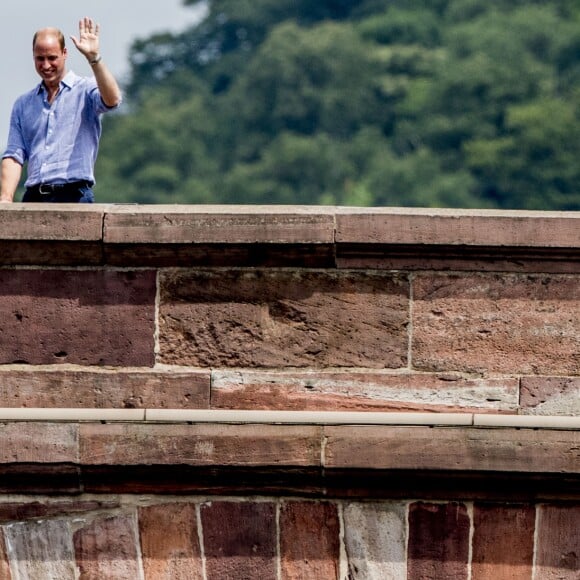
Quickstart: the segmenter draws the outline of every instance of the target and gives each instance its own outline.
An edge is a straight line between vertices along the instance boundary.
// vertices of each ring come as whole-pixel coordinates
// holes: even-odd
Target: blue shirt
[[[7,148],[3,156],[12,158],[22,165],[28,161],[26,186],[44,183],[62,183],[85,180],[94,184],[94,169],[102,127],[100,115],[117,107],[106,107],[102,99],[94,78],[80,77],[71,71],[61,80],[59,93],[50,105],[47,99],[47,92],[42,82],[35,88],[17,99],[12,110]]]

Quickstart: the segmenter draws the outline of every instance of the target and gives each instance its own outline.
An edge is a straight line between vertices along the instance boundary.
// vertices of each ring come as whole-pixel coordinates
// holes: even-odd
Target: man
[[[93,203],[94,168],[101,132],[101,115],[118,107],[121,101],[121,93],[117,82],[103,61],[99,51],[99,26],[88,17],[79,21],[79,37],[70,36],[74,46],[86,57],[95,77],[81,77],[66,68],[67,51],[63,34],[58,29],[48,28],[37,31],[33,39],[33,56],[36,70],[42,81],[36,88],[18,98],[12,110],[7,148],[2,159],[0,177],[0,202],[11,202],[20,181],[23,165],[28,162],[23,202],[58,202]]]

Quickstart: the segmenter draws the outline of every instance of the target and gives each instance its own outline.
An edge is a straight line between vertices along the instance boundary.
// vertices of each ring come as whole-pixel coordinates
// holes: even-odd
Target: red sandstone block
[[[363,411],[428,411],[463,412],[516,411],[518,407],[519,383],[517,378],[466,378],[459,375],[423,373],[419,374],[399,373],[395,374],[381,371],[362,370],[358,372],[310,371],[257,371],[245,370],[212,371],[211,400],[213,408],[234,409],[320,410]]]
[[[470,372],[493,372],[539,374],[550,373],[580,375],[580,360],[578,356],[578,329],[580,325],[580,278],[567,276],[517,275],[490,275],[420,274],[413,282],[413,318],[412,363],[415,368],[427,371],[450,370]]]
[[[258,579],[273,580],[277,579],[277,554],[276,511],[275,504],[270,502],[212,502],[201,506],[201,518],[203,530],[204,552],[206,560],[207,580],[221,580],[225,579],[248,580]]]
[[[521,377],[521,412],[525,414],[544,415],[558,415],[575,416],[580,415],[580,377]]]
[[[199,541],[198,528],[195,505],[191,503],[172,503],[141,507],[138,511],[141,548],[145,580],[203,580],[203,566]]]
[[[548,247],[561,248],[566,247],[577,248],[580,219],[576,213],[546,212],[417,208],[338,208],[336,218],[336,239],[338,243],[352,243],[432,245]]]
[[[160,324],[159,340],[160,346],[159,362],[195,366],[257,367],[304,366],[347,366],[381,368],[406,366],[408,343],[407,331],[409,286],[406,279],[387,273],[375,274],[362,272],[264,271],[229,270],[225,271],[171,271],[161,275]]]
[[[280,546],[281,580],[295,580],[311,578],[324,579],[339,579],[340,546],[339,542],[340,534],[340,526],[336,505],[326,502],[313,502],[289,501],[282,504],[280,512]]]
[[[546,505],[538,507],[539,511],[537,535],[536,562],[534,580],[577,580],[580,576],[580,504],[563,504],[561,505]]]
[[[323,462],[327,469],[359,468],[364,469],[412,469],[473,471],[473,473],[502,472],[576,474],[580,467],[576,450],[580,444],[580,431],[570,431],[519,429],[477,429],[461,427],[437,427],[349,426],[326,426],[324,430],[325,442]]]
[[[86,365],[149,366],[154,365],[155,273],[150,271],[130,272],[114,271],[0,270],[0,364],[14,363],[45,364],[71,363]]]
[[[73,424],[60,424],[15,422],[13,423],[0,424],[0,463],[6,464],[27,463],[78,463],[78,426]]]
[[[0,212],[0,240],[21,240],[52,241],[56,240],[79,241],[101,241],[103,236],[103,218],[106,210],[101,206],[94,206],[70,205],[65,208],[60,205],[42,205],[42,207],[16,204],[3,206]]]
[[[111,208],[105,216],[104,239],[106,244],[165,243],[178,244],[221,243],[225,244],[246,243],[283,243],[287,244],[308,243],[334,243],[334,214],[325,208],[308,207],[258,206],[247,207],[237,206],[170,206],[142,207],[136,206]]]
[[[108,509],[114,509],[120,506],[119,500],[102,501],[92,500],[75,500],[71,501],[65,500],[58,500],[54,501],[44,500],[42,501],[0,503],[0,522],[20,521],[33,520],[65,516]]]
[[[418,502],[409,506],[408,572],[408,578],[420,578],[424,580],[467,580],[468,576],[469,542],[470,522],[466,507],[462,504],[453,503],[435,504]]]
[[[210,381],[210,372],[202,370],[176,369],[157,370],[141,369],[97,370],[93,369],[73,370],[57,367],[49,370],[32,367],[26,369],[0,368],[0,407],[61,408],[161,408],[179,409],[209,408]]]
[[[243,466],[318,466],[320,462],[321,429],[308,426],[236,425],[105,424],[87,424],[80,424],[80,451],[81,463],[89,465],[176,465],[180,464],[202,466],[238,465]]]
[[[73,536],[76,558],[76,562],[80,572],[80,580],[101,580],[107,578],[142,578],[142,572],[139,562],[137,540],[137,529],[136,518],[134,514],[100,518],[88,523],[76,531]]]
[[[530,505],[505,505],[476,503],[474,507],[473,524],[474,528],[472,550],[472,580],[531,580],[533,569],[535,516],[536,512],[534,507]]]

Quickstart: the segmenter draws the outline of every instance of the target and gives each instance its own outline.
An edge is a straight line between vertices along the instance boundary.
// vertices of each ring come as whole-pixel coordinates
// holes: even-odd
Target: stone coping
[[[502,246],[536,248],[580,248],[580,212],[476,210],[411,208],[360,208],[321,206],[166,205],[130,205],[96,204],[89,206],[70,204],[14,204],[3,204],[0,210],[0,240],[43,241],[99,241],[106,244],[237,244],[242,243],[369,244],[479,246],[490,247]]]
[[[362,208],[311,206],[167,205],[130,205],[96,204],[89,206],[65,204],[31,204],[13,203],[0,206],[0,241],[3,245],[0,266],[175,267],[244,267],[361,268],[409,270],[479,270],[566,273],[577,273],[580,254],[580,212],[511,211],[408,208]]]

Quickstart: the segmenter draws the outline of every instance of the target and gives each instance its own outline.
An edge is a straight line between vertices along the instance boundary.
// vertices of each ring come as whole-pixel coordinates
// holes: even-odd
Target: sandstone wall
[[[120,206],[60,207],[13,204],[0,210],[0,504],[0,578],[300,578],[579,578],[580,555],[580,215],[569,213],[286,207]]]

